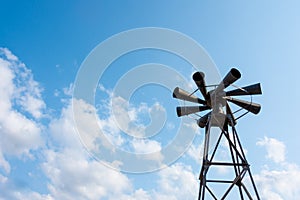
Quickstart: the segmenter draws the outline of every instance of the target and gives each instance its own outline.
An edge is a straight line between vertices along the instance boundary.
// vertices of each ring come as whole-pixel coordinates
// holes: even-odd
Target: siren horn
[[[196,103],[200,103],[201,104],[206,105],[206,101],[203,100],[193,95],[191,95],[187,92],[185,90],[181,89],[178,87],[176,87],[173,92],[173,97],[179,99],[188,101]]]
[[[177,107],[176,109],[178,118],[179,117],[184,116],[184,115],[188,115],[190,114],[199,112],[210,109],[210,107],[208,106],[183,106],[181,107]]]
[[[209,99],[208,98],[206,87],[205,81],[204,78],[205,76],[203,72],[195,72],[193,75],[193,79],[195,82],[198,88],[202,94],[205,100]]]
[[[254,114],[258,114],[259,113],[261,108],[260,104],[255,103],[242,100],[237,99],[230,97],[226,97],[224,98],[228,100],[228,101],[233,103],[245,109]]]
[[[229,86],[229,85],[233,83],[241,77],[241,73],[235,68],[232,68],[228,73],[223,79],[221,83],[220,83],[216,89],[216,91],[220,91],[224,89]]]
[[[249,95],[253,95],[262,94],[260,83],[256,83],[258,84],[255,84],[244,87],[230,91],[226,92],[226,96],[234,96]]]
[[[204,128],[206,125],[208,121],[208,119],[211,114],[211,112],[208,113],[202,117],[200,117],[197,121],[198,126],[202,128]]]

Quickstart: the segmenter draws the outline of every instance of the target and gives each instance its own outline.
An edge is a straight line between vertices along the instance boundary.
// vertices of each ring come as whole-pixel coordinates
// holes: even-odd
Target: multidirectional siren
[[[259,114],[261,107],[259,104],[243,100],[233,98],[230,96],[236,96],[255,95],[262,94],[260,83],[258,83],[244,87],[239,88],[229,91],[224,91],[226,88],[241,78],[241,74],[236,68],[232,68],[223,79],[216,87],[216,88],[208,92],[207,87],[205,81],[205,74],[202,72],[195,72],[192,77],[199,90],[204,98],[203,100],[192,94],[190,94],[186,91],[177,87],[175,88],[173,93],[173,97],[178,99],[188,101],[193,103],[202,104],[202,106],[181,106],[176,108],[177,113],[178,117],[200,112],[207,110],[212,110],[203,116],[198,119],[197,122],[200,127],[204,128],[209,121],[216,120],[220,119],[220,116],[225,116],[226,119],[230,121],[230,125],[235,126],[236,121],[228,103],[229,102],[234,104],[254,114]],[[226,106],[226,115],[222,111],[224,106]]]

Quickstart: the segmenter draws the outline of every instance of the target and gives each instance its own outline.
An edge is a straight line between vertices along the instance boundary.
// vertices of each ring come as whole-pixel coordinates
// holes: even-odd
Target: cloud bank
[[[46,102],[42,96],[43,90],[38,82],[34,80],[32,72],[7,48],[0,48],[0,162],[0,199],[60,199],[64,200],[73,199],[106,199],[137,200],[142,199],[167,200],[196,199],[198,187],[197,172],[194,172],[189,163],[178,162],[157,172],[155,178],[153,186],[149,188],[137,187],[134,180],[130,175],[111,168],[95,159],[85,150],[75,129],[71,101],[67,102],[60,111],[60,116],[56,117],[50,116],[49,122],[43,122],[43,118],[48,117]],[[286,147],[284,143],[274,138],[265,137],[257,142],[257,146],[265,148],[267,160],[275,164],[271,166],[267,165],[258,173],[254,175],[259,190],[263,199],[273,200],[286,199],[300,199],[300,190],[298,186],[300,182],[300,166],[286,161]],[[45,177],[43,181],[46,187],[42,192],[29,187],[24,190],[18,190],[13,177],[11,177],[12,169],[16,163],[12,160],[25,160],[32,163]],[[143,133],[144,128],[141,123],[137,126],[130,126],[131,120],[137,120],[139,114],[153,110],[162,111],[163,107],[158,103],[152,106],[140,105],[130,107],[129,118],[120,113],[120,117],[124,117],[122,127],[132,131],[135,134]],[[99,119],[99,123],[107,130],[107,136],[117,145],[124,145],[125,139],[120,136],[120,127],[113,124],[113,119],[109,117]],[[141,140],[135,139],[131,145],[133,152],[142,153],[162,149],[161,144],[154,140]],[[199,164],[200,148],[192,145],[187,154],[193,161]],[[88,122],[91,113],[96,112],[95,108],[82,104],[83,116],[82,120]],[[122,99],[116,99],[119,103],[120,111],[128,112],[122,105]],[[115,162],[116,169],[122,163]],[[191,125],[194,130],[198,132],[198,128]]]

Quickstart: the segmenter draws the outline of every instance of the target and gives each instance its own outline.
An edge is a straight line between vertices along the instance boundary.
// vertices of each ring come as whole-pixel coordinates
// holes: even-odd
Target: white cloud
[[[20,98],[20,105],[22,105],[24,109],[30,113],[34,118],[40,118],[42,117],[42,113],[41,109],[45,107],[45,105],[43,101],[38,98],[35,97],[27,93],[28,94],[26,94]]]
[[[116,198],[116,199],[123,200],[151,200],[153,199],[149,194],[148,192],[143,190],[144,189],[139,189],[137,190],[133,193],[129,195],[121,195],[121,196]]]
[[[53,122],[51,125],[53,133],[57,140],[67,144],[64,149],[57,152],[50,150],[47,153],[47,160],[43,165],[43,169],[50,180],[49,189],[52,198],[69,199],[75,198],[80,199],[96,199],[100,198],[113,199],[155,199],[159,200],[168,199],[195,199],[197,194],[198,184],[197,175],[193,174],[192,169],[188,166],[178,163],[168,167],[158,172],[159,178],[157,181],[157,187],[146,191],[142,188],[135,190],[133,182],[125,175],[117,171],[107,168],[100,163],[89,158],[73,145],[79,143],[74,141],[70,135],[74,133],[72,118],[71,106],[63,109],[61,118]],[[265,170],[255,177],[261,196],[265,199],[292,199],[299,196],[299,191],[297,187],[299,184],[295,177],[299,177],[299,169],[296,165],[293,169],[291,167],[287,170]],[[267,148],[268,157],[275,162],[284,162],[284,156],[278,160],[269,152],[274,148],[279,148],[279,155],[284,155],[285,144],[275,139],[265,138],[256,144]],[[162,147],[154,141],[135,140],[134,145],[135,151],[140,153],[152,151],[154,147],[158,149]],[[85,103],[81,102],[83,107],[81,113],[83,125],[87,123],[92,119],[88,117],[95,114],[95,108],[91,107]],[[107,129],[119,135],[119,129],[115,126],[114,121],[109,121],[113,118],[109,118],[99,120],[100,125],[109,126]],[[201,147],[197,148],[193,147],[189,152],[190,156],[198,160]],[[184,124],[196,132],[200,130],[188,124]],[[114,180],[121,180],[117,182],[120,186],[114,186]],[[285,197],[281,188],[285,188],[287,194]],[[293,180],[293,187],[289,187],[289,181]],[[109,180],[104,179],[109,176],[116,177]],[[119,191],[112,190],[113,187],[118,187]],[[84,174],[87,170],[90,174]]]
[[[282,199],[299,199],[300,197],[300,190],[299,186],[300,182],[300,170],[299,166],[291,164],[283,165],[282,169],[271,170],[267,169],[262,170],[259,174],[255,175],[255,180],[259,189],[259,191],[261,194],[262,198],[267,200]]]
[[[1,100],[0,102],[1,110],[6,110],[10,109],[12,105],[11,100],[12,97],[14,92],[14,85],[13,80],[15,76],[14,71],[9,68],[11,64],[11,63],[6,60],[3,60],[0,56],[0,76],[1,80],[0,85],[0,91],[1,97],[0,95]]]
[[[145,130],[145,126],[141,124],[135,124],[134,122],[137,120],[138,112],[144,110],[144,105],[141,105],[140,108],[135,108],[134,106],[130,105],[129,106],[129,102],[121,97],[113,97],[111,101],[111,109],[110,107],[111,113],[111,117],[113,117],[115,125],[121,130],[128,134],[132,136],[139,137],[143,137],[143,134]]]
[[[285,148],[286,150],[284,143],[277,140],[278,139],[273,138],[263,137],[265,138],[260,140],[256,143],[258,146],[262,146],[266,148],[267,152],[267,153],[266,157],[277,163],[280,163],[285,161]]]
[[[95,107],[87,103],[82,100],[73,100],[73,108],[75,109],[76,127],[74,126],[77,130],[83,142],[89,151],[93,153],[97,158],[104,153],[103,152],[108,151],[110,155],[105,158],[113,162],[126,165],[127,166],[131,166],[133,162],[143,162],[143,164],[137,166],[142,166],[149,167],[150,165],[146,165],[143,161],[155,163],[155,166],[161,166],[164,158],[160,152],[161,148],[161,144],[155,140],[147,139],[141,139],[129,137],[122,133],[116,123],[112,114],[103,119],[99,119],[95,113],[96,111]],[[122,154],[124,151],[124,155],[130,151],[132,162],[126,161],[125,164],[121,161],[123,160]],[[61,130],[58,127],[57,130]],[[107,155],[106,153],[104,157]]]
[[[33,79],[33,75],[31,71],[22,63],[19,61],[13,61],[15,62],[10,62],[9,68],[14,74],[14,79],[10,81],[14,84],[13,89],[13,93],[12,97],[14,101],[16,106],[21,107],[22,111],[26,112],[32,116],[33,117],[37,119],[41,118],[43,116],[43,112],[46,107],[46,106],[41,96],[42,89],[37,82]]]
[[[14,155],[18,156],[23,155],[31,156],[30,151],[38,148],[43,145],[43,141],[41,135],[42,126],[34,119],[29,116],[36,118],[42,116],[43,110],[45,104],[41,97],[41,90],[37,82],[34,81],[31,71],[27,69],[25,65],[18,60],[7,48],[0,48],[0,111],[0,152],[1,156],[0,167],[2,166],[7,173],[9,173],[10,169],[8,162],[4,159],[6,155]]]
[[[73,117],[72,105],[68,103],[67,107],[63,108],[61,116],[57,119],[52,120],[49,126],[49,130],[55,145],[57,146],[57,150],[53,147],[45,151],[45,161],[42,165],[42,169],[50,181],[48,184],[48,189],[52,198],[65,200],[72,199],[103,199],[101,198],[113,199],[113,196],[120,196],[128,194],[133,190],[130,180],[124,175],[119,172],[105,166],[100,162],[92,159],[83,147],[78,138],[75,128]],[[91,106],[81,101],[74,101],[80,105],[81,120],[86,128],[86,132],[93,131],[87,128],[93,118],[96,111]],[[94,131],[91,136],[91,143],[97,136],[97,132]]]
[[[198,125],[196,125],[198,124],[194,122],[196,121],[193,121],[189,123],[184,123],[184,125],[185,127],[190,129],[194,132],[198,134],[200,134],[200,129]]]
[[[187,134],[191,134],[191,133],[195,134],[196,137],[193,142],[189,147],[187,151],[187,155],[191,158],[198,164],[202,164],[203,150],[204,134],[201,135],[201,130],[197,124],[194,120],[190,119],[190,121],[184,123],[184,130],[186,133]]]
[[[0,166],[5,174],[10,174],[13,167],[6,159],[6,157],[17,156],[17,157],[26,156],[33,160],[32,150],[35,150],[43,146],[44,142],[41,134],[43,127],[38,123],[37,119],[43,116],[45,104],[41,96],[41,90],[39,84],[33,80],[32,74],[21,61],[6,48],[0,48],[0,120]],[[33,191],[28,190],[24,191],[19,191],[13,188],[13,180],[12,180],[0,173],[0,199],[34,199],[41,200],[52,199],[47,195],[43,195]]]
[[[165,125],[166,117],[165,108],[161,104],[157,102],[150,106],[145,103],[141,103],[138,105],[134,105],[130,104],[127,100],[119,96],[112,96],[109,109],[111,116],[114,120],[117,127],[124,132],[129,135],[140,138],[147,137],[150,135],[154,135],[160,131]],[[145,123],[145,119],[150,119],[150,123]]]
[[[16,57],[9,49],[0,47],[0,56],[3,55],[5,56],[7,60],[12,61],[18,61],[17,55]]]
[[[0,166],[5,174],[9,174],[13,166],[5,159],[6,155],[27,156],[33,159],[32,150],[40,149],[40,153],[44,155],[43,161],[39,160],[42,170],[47,178],[43,181],[48,181],[48,194],[41,194],[28,188],[25,190],[19,191],[12,187],[13,181],[7,176],[0,173],[0,199],[36,199],[41,200],[64,199],[119,199],[123,200],[148,199],[188,199],[193,198],[198,184],[190,167],[182,164],[175,164],[159,172],[158,186],[152,190],[146,191],[142,188],[135,189],[132,181],[127,175],[112,169],[91,158],[82,146],[77,136],[73,116],[72,106],[69,102],[61,111],[61,116],[56,119],[51,119],[49,125],[42,126],[39,121],[45,114],[46,105],[42,98],[40,85],[33,78],[31,71],[12,54],[8,49],[0,48],[0,138]],[[95,118],[96,110],[93,106],[81,101],[74,101],[79,104],[80,124],[75,124],[81,127],[85,134],[90,140],[90,145],[94,145],[95,140],[100,134],[92,128],[95,124],[103,128],[107,137],[120,146],[124,144],[125,138],[121,137],[119,128],[116,124],[114,117],[111,115],[104,119]],[[158,102],[150,106],[143,104],[136,106],[130,105],[119,99],[119,105],[122,112],[129,113],[124,117],[124,113],[120,113],[125,121],[124,126],[131,132],[146,134],[147,128],[143,121],[139,117],[147,115],[154,120],[158,118],[154,115],[166,112]],[[161,150],[161,144],[155,140],[145,139],[133,139],[131,144],[135,153],[148,153]],[[161,155],[147,159],[162,161]],[[160,122],[152,121],[155,126],[164,124],[160,117]],[[40,135],[42,131],[47,132],[49,137],[44,138]],[[66,95],[72,90],[65,90]],[[115,161],[116,165],[122,164]],[[90,123],[96,123],[90,127]]]
[[[73,99],[73,106],[69,105],[68,110],[69,108],[71,113],[72,129],[76,130],[87,149],[93,151],[98,151],[101,145],[108,148],[112,146],[118,146],[123,143],[123,139],[120,134],[120,130],[118,128],[115,124],[112,117],[110,116],[104,119],[99,119],[96,113],[96,108],[92,105],[83,101],[84,100],[79,100]],[[76,123],[74,125],[73,116]]]
[[[21,191],[17,190],[11,186],[10,180],[6,177],[5,177],[0,174],[0,199],[2,200],[6,199],[15,200],[55,200],[48,194],[41,194],[37,192],[33,191],[23,190]]]
[[[152,190],[146,191],[142,188],[135,190],[133,182],[125,175],[119,172],[106,167],[102,164],[90,158],[82,152],[82,148],[74,145],[75,143],[70,135],[74,133],[72,110],[71,105],[63,109],[61,117],[51,123],[51,131],[56,141],[61,141],[66,144],[63,149],[57,152],[50,150],[47,153],[47,160],[43,165],[44,172],[50,179],[49,189],[53,198],[66,199],[71,199],[76,197],[76,199],[97,199],[101,198],[108,199],[122,199],[126,200],[143,199],[169,199],[169,193],[173,194],[170,199],[193,199],[197,190],[198,183],[195,176],[192,172],[191,167],[181,164],[177,164],[166,168],[159,173],[158,187]],[[94,144],[95,138],[100,134],[90,129],[90,124],[95,118],[95,108],[81,100],[76,100],[72,103],[78,104],[75,108],[79,117],[79,129],[85,131],[90,142],[90,145]],[[161,145],[157,141],[144,139],[133,139],[130,142],[134,149],[134,151],[142,154],[161,150]],[[111,134],[111,140],[115,141],[116,137],[120,134],[120,130],[116,125],[111,114],[103,119],[97,119],[97,124],[104,130],[107,135]],[[147,159],[163,160],[159,157]],[[139,108],[134,108],[138,112]],[[139,110],[147,109],[144,107]],[[119,187],[119,191],[115,190]],[[90,173],[86,174],[87,170]]]
[[[136,154],[136,157],[141,159],[144,160],[150,160],[155,161],[161,166],[163,165],[162,160],[163,162],[164,157],[161,152],[161,150],[162,148],[160,143],[154,140],[146,139],[133,139],[131,142],[131,146],[133,146],[133,153]]]
[[[8,161],[6,161],[1,151],[0,152],[0,168],[1,166],[8,175],[9,171],[10,173],[11,167]],[[1,177],[1,173],[0,175]]]
[[[189,148],[187,152],[187,156],[188,155],[198,164],[202,164],[201,161],[202,163],[203,151],[203,144],[200,144],[196,146],[195,144],[192,144]]]
[[[51,139],[53,140],[55,145],[65,147],[80,147],[81,145],[79,138],[75,130],[75,126],[74,125],[72,107],[70,103],[67,107],[62,108],[61,112],[61,116],[57,119],[52,119],[52,120],[49,125],[49,130],[48,130],[51,134]]]
[[[171,200],[192,199],[196,199],[197,195],[198,188],[198,184],[199,184],[195,174],[194,175],[190,166],[187,166],[181,163],[177,163],[175,164],[170,166],[158,172],[160,178],[159,179],[157,185],[158,183],[158,188],[154,193],[154,199],[161,200]]]
[[[1,81],[0,85],[1,101],[1,108],[6,110],[10,109],[14,107],[20,107],[29,114],[35,117],[40,117],[42,114],[42,109],[46,106],[41,97],[41,89],[38,83],[33,80],[33,76],[30,70],[26,68],[24,64],[17,60],[12,61],[7,59],[8,56],[5,51],[1,51],[4,48],[0,48],[0,55],[5,55],[0,58],[0,75]],[[31,105],[35,103],[37,105]]]
[[[31,120],[27,118],[23,115],[15,111],[10,111],[6,113],[5,118],[0,118],[1,130],[1,140],[0,142],[2,151],[7,154],[19,155],[23,154],[30,155],[30,150],[36,149],[42,145],[43,141],[41,137],[41,129],[38,124]]]
[[[143,138],[149,136],[148,134],[154,135],[163,127],[164,123],[163,117],[158,117],[165,113],[164,107],[157,102],[150,106],[142,102],[139,106],[130,105],[128,101],[120,97],[115,97],[111,96],[111,100],[109,104],[107,101],[105,106],[109,114],[106,118],[98,119],[98,124],[102,130],[105,135],[113,145],[116,145],[117,147],[122,148],[122,145],[129,143],[132,148],[133,153],[142,154],[155,152],[159,152],[162,148],[160,143],[154,140]],[[151,123],[146,125],[142,122],[146,115],[151,117]],[[122,130],[126,134],[134,137],[123,137],[121,134]],[[162,160],[162,155],[158,154],[155,156],[158,160]],[[107,91],[102,85],[101,89]]]
[[[73,118],[72,106],[67,104],[67,107],[63,109],[60,118],[52,121],[50,125],[50,131],[56,145],[59,145],[58,150],[56,151],[50,149],[45,152],[46,161],[42,165],[43,171],[50,181],[48,188],[51,195],[54,199],[124,199],[135,199],[148,198],[148,193],[141,189],[134,190],[131,180],[125,175],[120,172],[106,166],[101,162],[92,159],[84,149],[78,139],[75,129]],[[84,129],[91,144],[92,145],[99,134],[94,130],[90,130],[90,123],[94,120],[95,108],[92,106],[82,101],[75,100],[76,106],[80,114],[80,119],[79,130]],[[100,125],[113,126],[113,123],[107,124],[111,121],[97,119]],[[118,132],[119,130],[114,127],[108,129]],[[148,146],[153,146],[150,142]],[[118,166],[120,163],[115,162]]]
[[[67,199],[114,199],[114,197],[119,197],[128,195],[132,192],[134,193],[130,180],[123,174],[113,169],[106,166],[102,163],[96,160],[92,159],[84,149],[82,145],[78,140],[78,136],[75,130],[75,125],[73,119],[73,111],[70,103],[66,108],[63,108],[60,118],[52,121],[50,125],[50,131],[56,145],[59,145],[58,152],[50,149],[45,152],[46,161],[42,165],[43,171],[50,181],[48,188],[52,197],[55,199],[69,200]],[[82,101],[76,101],[72,102],[77,104],[78,113],[80,113],[80,120],[83,124],[77,124],[80,130],[83,129],[87,132],[82,134],[86,135],[85,141],[90,141],[90,147],[94,145],[94,141],[99,134],[96,131],[89,128],[89,127],[94,119],[95,110],[92,106]]]
[[[4,176],[0,174],[0,184],[2,184],[6,182],[7,181],[7,177]]]
[[[76,199],[97,199],[101,198],[108,199],[136,200],[141,199],[194,199],[197,192],[198,181],[192,171],[191,167],[181,164],[175,164],[158,172],[159,176],[157,183],[157,187],[150,191],[146,191],[142,188],[135,190],[133,182],[125,175],[119,172],[106,167],[101,163],[90,159],[85,155],[80,147],[77,148],[71,145],[67,145],[62,151],[56,152],[50,150],[47,154],[47,162],[43,163],[43,168],[50,180],[49,189],[53,198],[66,199],[71,199],[76,197]],[[73,137],[65,136],[64,130],[71,133],[73,124],[69,122],[71,117],[69,108],[64,109],[61,118],[55,121],[52,126],[55,133],[56,141],[59,137],[63,138],[60,141],[66,141],[66,143],[73,143],[67,141],[69,138],[71,142]],[[161,146],[156,141],[148,140],[135,139],[131,141],[134,147],[136,152],[145,153],[153,152],[153,150],[160,150]],[[90,114],[94,113],[93,109],[89,108],[89,106],[81,102],[82,110],[82,121],[86,124],[91,120],[86,120],[84,115],[88,113]],[[83,112],[83,110],[89,110],[92,112]],[[106,124],[110,121],[105,121]]]
[[[52,197],[55,199],[60,199],[64,200],[71,199],[100,199],[104,198],[113,199],[112,197],[132,192],[132,186],[130,180],[124,175],[119,172],[105,166],[101,163],[94,160],[90,160],[83,150],[84,149],[69,149],[65,148],[62,152],[55,152],[51,150],[47,151],[45,155],[46,157],[46,161],[43,165],[43,169],[50,181],[48,187]]]
[[[134,147],[134,152],[138,154],[140,153],[140,154],[156,152],[161,151],[161,144],[158,142],[154,140],[146,139],[133,139],[131,145],[132,143],[133,149]]]
[[[63,93],[67,96],[72,96],[73,94],[74,86],[72,82],[69,86],[70,87],[67,87],[63,88]]]
[[[297,164],[290,163],[285,160],[285,150],[286,148],[284,143],[274,138],[263,137],[265,138],[260,140],[257,143],[258,146],[262,146],[266,148],[267,153],[266,157],[278,165],[265,165],[264,169],[258,174],[254,176],[256,182],[260,193],[262,198],[268,200],[300,199],[300,190],[299,186],[300,182],[300,168]]]
[[[196,199],[199,183],[190,166],[182,163],[176,163],[157,172],[158,178],[154,181],[158,184],[150,189],[135,188],[133,179],[119,171],[111,169],[102,163],[91,158],[81,145],[75,127],[73,116],[72,106],[69,101],[61,111],[61,116],[56,119],[52,119],[48,126],[39,124],[39,120],[44,116],[46,105],[41,96],[42,90],[38,83],[34,81],[32,73],[8,49],[0,48],[0,147],[0,199],[32,199],[45,200],[60,199],[64,200],[73,199],[108,199],[135,200],[144,199],[165,200]],[[145,136],[147,132],[147,125],[141,117],[147,117],[161,120],[153,114],[162,114],[166,111],[158,102],[150,106],[144,103],[137,105],[132,105],[120,97],[114,98],[117,117],[120,117],[117,124],[108,103],[108,117],[95,118],[97,111],[95,107],[85,102],[75,100],[79,105],[80,123],[75,125],[80,127],[88,142],[89,147],[95,148],[95,141],[99,135],[99,131],[92,128],[99,125],[114,146],[120,147],[129,141],[134,153],[143,154],[161,150],[161,144],[155,140],[145,139],[134,139],[130,141],[121,135],[121,129],[136,136]],[[258,146],[266,147],[267,153],[266,157],[278,164],[270,170],[268,166],[255,176],[256,183],[262,198],[270,200],[291,199],[300,199],[300,193],[300,166],[293,164],[288,164],[285,159],[286,148],[284,143],[274,138],[265,137],[257,142]],[[48,181],[48,194],[40,194],[27,188],[23,191],[18,191],[11,187],[11,181],[8,175],[13,167],[5,158],[9,155],[23,155],[32,157],[31,151],[43,147],[42,153],[45,157],[40,165]],[[202,146],[192,145],[187,154],[196,161],[201,162],[201,156]],[[196,123],[184,123],[185,130],[199,135],[200,130]],[[53,142],[47,141],[41,135],[42,130],[46,131]],[[62,89],[66,95],[70,95],[73,87]],[[98,87],[111,97],[111,93],[102,86]],[[150,121],[157,127],[165,122]],[[159,161],[164,159],[160,156],[149,158]],[[115,161],[116,169],[123,164]],[[174,124],[167,124],[169,129],[174,129]],[[47,142],[47,147],[42,145]]]

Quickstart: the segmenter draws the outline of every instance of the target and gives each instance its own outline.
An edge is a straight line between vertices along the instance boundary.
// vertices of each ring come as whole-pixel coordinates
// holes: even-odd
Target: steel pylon
[[[260,200],[260,198],[256,187],[250,170],[250,166],[246,159],[245,154],[238,136],[234,123],[230,123],[229,118],[226,118],[225,122],[218,126],[214,125],[212,126],[218,127],[221,132],[214,146],[211,150],[211,153],[209,153],[210,149],[211,127],[212,120],[210,120],[205,127],[205,133],[203,157],[203,161],[199,176],[200,184],[199,191],[198,200],[213,199],[217,200],[220,199],[222,200],[228,198],[228,195],[232,193],[234,187],[237,187],[238,193],[234,199],[239,198],[243,200],[246,199],[255,199]],[[233,168],[232,179],[226,180],[208,176],[208,173],[212,167],[226,167]],[[226,138],[222,140],[225,140],[228,146],[230,157],[229,161],[224,162],[216,161],[215,156],[220,146],[220,142],[222,138]],[[216,194],[213,186],[219,185],[218,184],[226,185],[225,189],[221,196]],[[246,185],[244,180],[247,176],[248,181]],[[250,185],[251,189],[246,187]],[[231,132],[229,131],[231,128]]]

